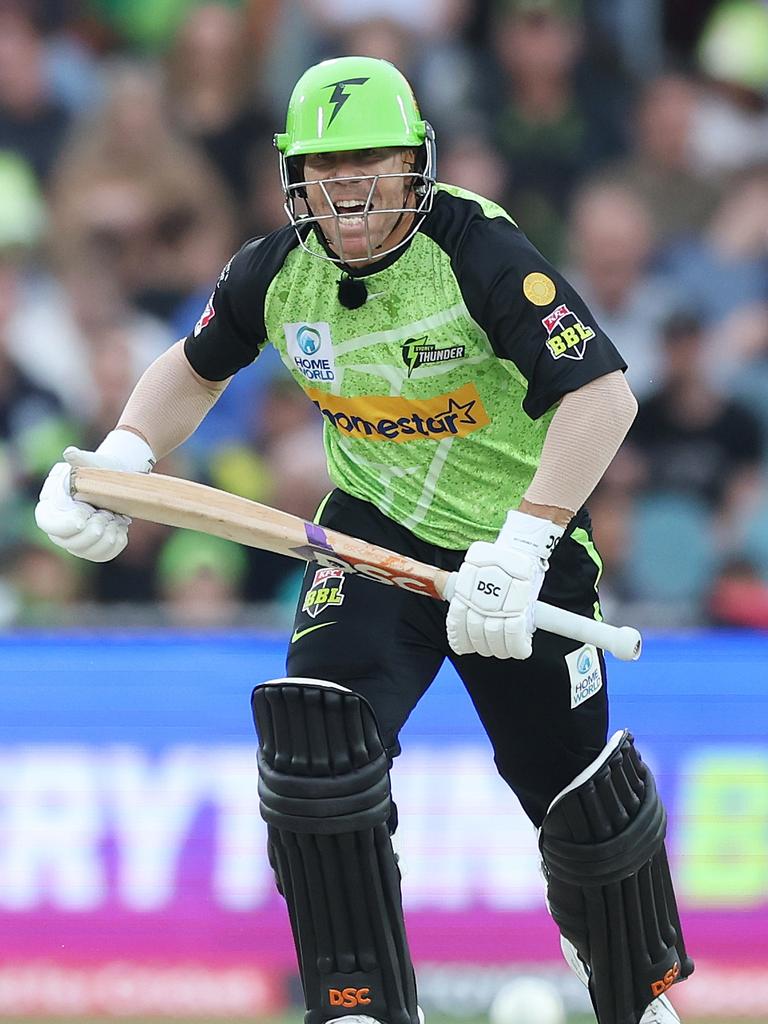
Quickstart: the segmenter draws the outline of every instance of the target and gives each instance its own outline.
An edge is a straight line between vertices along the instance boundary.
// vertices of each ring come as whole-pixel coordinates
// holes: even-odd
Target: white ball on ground
[[[545,979],[533,977],[522,977],[503,985],[494,998],[489,1009],[490,1024],[566,1024],[566,1012],[562,998],[556,987]]]

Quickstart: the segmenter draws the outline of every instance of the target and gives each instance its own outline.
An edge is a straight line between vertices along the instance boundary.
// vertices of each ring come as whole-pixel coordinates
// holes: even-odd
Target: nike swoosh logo
[[[335,624],[335,620],[333,621],[329,621],[314,625],[302,630],[295,630],[290,642],[293,643],[297,641],[306,635],[316,630]]]

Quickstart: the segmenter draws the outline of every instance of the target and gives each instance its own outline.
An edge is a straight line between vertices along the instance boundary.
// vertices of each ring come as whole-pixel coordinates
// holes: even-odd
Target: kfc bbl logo
[[[586,342],[596,336],[593,328],[584,324],[565,304],[562,304],[541,321],[547,331],[548,338],[546,344],[553,358],[558,359],[562,357],[578,360],[583,359]]]
[[[305,595],[302,610],[315,619],[326,607],[337,607],[343,603],[344,597],[343,592],[344,572],[340,569],[334,567],[317,569],[311,586]]]

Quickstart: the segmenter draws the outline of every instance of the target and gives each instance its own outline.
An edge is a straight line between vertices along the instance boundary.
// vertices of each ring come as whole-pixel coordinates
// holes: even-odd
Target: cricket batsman
[[[572,286],[534,249],[505,210],[482,197],[436,181],[436,140],[401,72],[384,60],[348,56],[314,65],[298,81],[289,104],[285,131],[276,136],[288,225],[249,242],[229,261],[194,331],[162,355],[139,380],[114,431],[91,453],[68,447],[43,486],[36,521],[57,545],[94,562],[114,558],[127,544],[129,520],[70,498],[69,467],[91,466],[145,473],[193,432],[230,381],[270,342],[323,420],[327,462],[335,487],[316,513],[317,532],[339,530],[458,574],[449,604],[332,569],[307,566],[283,677],[255,687],[252,706],[259,739],[259,789],[271,863],[288,908],[306,1000],[306,1024],[418,1024],[417,993],[401,907],[400,876],[390,837],[397,823],[388,776],[402,726],[447,657],[455,665],[493,746],[496,767],[538,830],[548,901],[567,959],[587,985],[599,1024],[672,1024],[679,1020],[664,992],[694,970],[686,951],[665,851],[665,814],[652,777],[627,730],[608,737],[606,669],[602,651],[534,628],[533,607],[538,598],[583,615],[601,617],[597,588],[601,567],[584,504],[613,458],[634,418],[637,404],[624,379],[625,363]]]

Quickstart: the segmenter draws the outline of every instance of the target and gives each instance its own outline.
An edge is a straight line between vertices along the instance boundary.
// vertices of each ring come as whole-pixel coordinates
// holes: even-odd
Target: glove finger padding
[[[117,459],[108,457],[98,453],[79,449],[73,445],[64,450],[63,457],[68,466],[75,468],[107,468],[121,470],[124,468]]]
[[[63,538],[51,535],[51,539],[74,555],[94,561],[106,561],[116,556],[125,548],[127,541],[127,525],[119,520],[114,514],[106,511],[97,511],[90,518],[83,529],[75,537]]]
[[[35,511],[35,517],[37,524],[44,532],[64,538],[78,534],[83,528],[94,511],[94,507],[86,503],[75,501],[70,494],[70,467],[65,463],[56,463],[43,484]]]
[[[87,524],[89,516],[94,510],[88,511],[73,502],[71,508],[67,509],[59,507],[52,501],[42,499],[35,508],[35,519],[39,528],[51,537],[56,537],[65,541],[70,538],[77,536]]]
[[[532,655],[532,642],[533,626],[529,625],[526,618],[515,617],[504,620],[505,657],[510,657],[520,660],[525,660]]]
[[[82,450],[74,446],[69,446],[62,455],[66,463],[75,468],[102,468],[130,472],[148,473],[154,467],[156,459],[151,447],[145,439],[132,431],[124,428],[117,428],[109,433],[95,451]]]
[[[102,537],[84,553],[80,556],[94,562],[105,562],[111,560],[121,553],[127,545],[128,540],[127,527],[113,520],[107,524]]]
[[[446,621],[446,626],[447,636],[450,648],[458,655],[464,655],[474,653],[474,648],[473,648],[466,629],[466,621],[464,616],[458,614],[451,617],[450,614]]]
[[[466,628],[471,650],[485,657],[493,656],[487,640],[485,632],[486,617],[470,608],[467,608],[464,613]]]
[[[503,659],[509,656],[507,652],[506,624],[504,618],[486,618],[484,625],[484,633],[486,645],[490,656]]]

